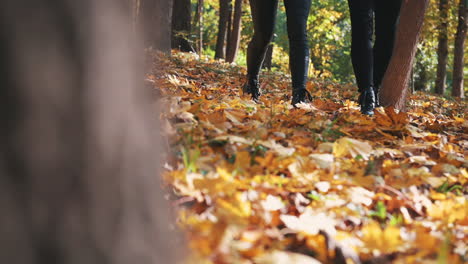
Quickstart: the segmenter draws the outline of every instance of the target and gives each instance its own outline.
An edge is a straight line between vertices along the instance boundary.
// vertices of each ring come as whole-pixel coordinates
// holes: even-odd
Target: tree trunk
[[[230,41],[227,45],[226,60],[227,62],[232,63],[235,59],[237,55],[240,43],[241,24],[242,8],[242,0],[235,0],[234,12],[233,19]]]
[[[263,64],[263,68],[266,69],[268,69],[270,72],[272,65],[272,58],[274,46],[271,42],[268,47],[267,50]]]
[[[142,48],[133,49],[135,40],[131,33],[131,21],[123,1],[103,0],[32,1],[27,0],[1,1],[0,8],[0,122],[0,205],[2,212],[0,219],[0,263],[29,264],[118,264],[137,263],[141,264],[174,263],[179,250],[172,242],[174,235],[168,232],[169,214],[161,191],[157,172],[158,150],[157,130],[154,117],[158,115],[148,101],[143,100],[144,93],[138,84],[142,74],[142,65],[136,62]]]
[[[178,49],[185,52],[193,51],[193,50],[189,42],[189,37],[191,30],[191,0],[174,0],[172,16],[172,42],[171,47],[174,49]]]
[[[403,0],[398,28],[397,30],[396,41],[392,57],[382,82],[382,90],[380,94],[380,101],[383,106],[393,106],[397,109],[401,110],[405,110],[406,97],[408,82],[416,51],[416,47],[422,27],[426,10],[428,5],[429,0]]]
[[[457,97],[464,98],[464,55],[465,41],[467,33],[468,23],[468,4],[466,0],[460,0],[459,6],[458,17],[458,22],[457,31],[455,39],[454,59],[453,76],[453,85],[452,96]]]
[[[220,5],[219,16],[218,30],[216,46],[215,55],[215,59],[224,59],[226,55],[225,54],[225,43],[226,37],[229,12],[229,1],[231,0],[219,0]]]
[[[448,54],[448,0],[439,0],[439,14],[440,18],[439,21],[440,22],[438,30],[439,35],[438,38],[438,46],[437,53],[438,59],[437,70],[437,74],[435,84],[435,93],[440,95],[444,94],[446,87],[447,64]]]
[[[194,24],[197,29],[197,51],[199,55],[202,55],[203,47],[203,10],[204,0],[197,0],[197,7],[194,22]]]
[[[227,27],[227,31],[226,36],[227,34],[226,45],[226,54],[229,47],[229,43],[231,43],[232,34],[231,34],[233,22],[233,11],[232,0],[227,0],[228,2],[228,16]]]
[[[417,91],[421,91],[425,92],[428,91],[428,76],[426,66],[420,60],[416,60],[416,64],[415,67],[418,73],[418,74],[414,81],[414,90]]]
[[[144,43],[145,47],[151,47],[165,53],[170,53],[171,49],[171,27],[172,1],[166,0],[139,0],[140,3],[138,13],[139,17],[138,19],[139,23],[138,23],[142,30],[144,38]]]

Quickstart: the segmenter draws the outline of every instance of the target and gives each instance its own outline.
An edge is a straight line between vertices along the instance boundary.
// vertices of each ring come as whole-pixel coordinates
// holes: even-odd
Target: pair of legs
[[[307,79],[309,60],[309,50],[307,42],[307,20],[311,4],[311,0],[284,0],[287,18],[287,28],[290,47],[290,67],[292,79],[293,92],[293,104],[304,100],[306,92],[305,88]],[[247,92],[251,93],[253,98],[257,99],[260,94],[258,90],[258,82],[260,70],[263,63],[268,46],[272,39],[274,33],[274,29],[278,4],[278,0],[250,0],[251,11],[254,27],[254,35],[248,47],[247,60],[248,82],[249,87]],[[294,102],[295,98],[297,102]]]
[[[364,97],[372,97],[368,93],[373,90],[375,98],[391,57],[393,50],[398,19],[402,0],[348,0],[351,18],[352,32],[352,37],[351,54],[353,67],[358,87],[361,94],[360,100],[361,106],[372,100],[365,100]],[[375,42],[372,46],[372,41],[374,33],[374,14],[375,16]]]

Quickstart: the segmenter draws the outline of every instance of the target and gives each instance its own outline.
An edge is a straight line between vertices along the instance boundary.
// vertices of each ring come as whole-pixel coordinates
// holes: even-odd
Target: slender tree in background
[[[129,7],[132,9],[131,12],[132,27],[132,31],[135,32],[138,28],[142,29],[140,27],[141,25],[139,23],[139,12],[140,0],[128,0],[129,2]]]
[[[234,11],[232,21],[232,28],[231,28],[229,41],[227,44],[226,57],[226,61],[230,63],[234,61],[237,55],[239,49],[240,41],[241,26],[242,8],[242,0],[235,0]]]
[[[416,69],[418,73],[416,78],[414,78],[414,90],[417,91],[421,91],[425,92],[429,90],[428,87],[428,73],[426,67],[423,62],[419,59],[415,59],[416,61],[415,66],[414,64],[415,71]],[[417,53],[416,57],[422,56],[421,55],[419,51],[419,54]]]
[[[203,10],[204,0],[197,0],[197,7],[194,19],[194,23],[195,27],[197,30],[197,51],[199,55],[202,55],[203,49]]]
[[[0,2],[0,122],[0,206],[2,213],[0,220],[0,263],[23,264],[135,264],[175,263],[174,256],[180,254],[179,246],[170,243],[174,235],[168,231],[170,216],[161,191],[157,172],[158,146],[155,107],[151,106],[139,84],[143,68],[140,64],[141,48],[133,48],[136,40],[131,33],[131,23],[127,1],[101,0],[83,0],[45,1],[14,0]]]
[[[468,0],[459,0],[458,21],[457,31],[455,39],[454,57],[453,76],[453,83],[452,96],[457,97],[464,97],[464,56],[465,42],[467,34],[468,22]]]
[[[380,95],[380,101],[383,106],[393,106],[397,109],[404,110],[405,108],[407,90],[410,75],[416,51],[416,46],[418,42],[429,0],[403,0],[402,7],[397,32],[396,41],[392,57],[382,82],[382,89]]]
[[[219,0],[220,9],[219,10],[219,15],[218,30],[216,46],[215,51],[215,58],[218,59],[224,59],[226,54],[226,50],[225,47],[227,28],[229,12],[229,4],[230,0]]]
[[[444,94],[446,87],[447,64],[448,54],[448,10],[449,12],[448,4],[448,0],[439,0],[439,14],[438,37],[438,44],[437,55],[438,59],[437,70],[437,74],[435,84],[435,92],[440,95]]]
[[[138,19],[137,17],[138,24],[142,29],[144,37],[144,43],[145,47],[151,47],[166,53],[170,53],[171,49],[171,23],[172,5],[173,1],[163,0],[139,0],[138,11]]]
[[[272,60],[274,45],[273,43],[270,43],[268,46],[265,56],[264,61],[262,67],[262,68],[267,69],[270,71],[272,66]]]
[[[233,9],[232,0],[227,0],[228,2],[228,13],[227,24],[226,43],[226,52],[227,54],[227,50],[232,37],[231,31],[233,23]]]
[[[191,31],[191,0],[174,0],[173,4],[172,21],[172,42],[171,47],[174,49],[178,49],[185,52],[188,52],[193,50],[189,42],[189,35]]]

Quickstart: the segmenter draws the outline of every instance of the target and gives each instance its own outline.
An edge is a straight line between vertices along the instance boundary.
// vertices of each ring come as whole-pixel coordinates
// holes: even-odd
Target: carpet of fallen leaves
[[[193,54],[173,53],[172,58],[153,56],[157,64],[147,78],[162,107],[161,117],[166,149],[163,177],[178,215],[177,224],[182,229],[193,252],[187,263],[256,263],[260,264],[335,263],[467,263],[468,203],[468,127],[466,102],[446,99],[419,93],[411,96],[407,113],[379,108],[372,118],[359,113],[356,88],[350,85],[310,81],[307,88],[315,98],[311,104],[303,104],[297,109],[290,107],[291,94],[289,76],[282,73],[263,73],[261,86],[263,91],[260,103],[256,104],[241,93],[246,68],[211,60],[200,60]]]

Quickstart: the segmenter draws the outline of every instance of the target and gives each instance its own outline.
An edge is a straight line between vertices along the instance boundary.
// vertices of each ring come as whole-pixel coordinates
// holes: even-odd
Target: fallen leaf
[[[287,264],[285,263],[292,264],[320,264],[321,262],[309,256],[297,253],[295,253],[284,251],[280,251],[276,250],[274,251],[265,253],[264,255],[255,258],[255,263],[260,264]]]
[[[323,213],[317,213],[308,208],[307,210],[298,217],[284,214],[280,216],[280,218],[286,226],[288,228],[294,231],[298,232],[302,232],[306,234],[313,235],[317,235],[321,229],[332,235],[336,233],[335,224],[336,226],[336,220],[330,217]]]
[[[364,160],[368,160],[372,152],[372,147],[369,143],[346,137],[338,139],[334,144],[333,149],[333,154],[337,157],[345,157],[349,155],[354,158],[358,156],[362,157]]]

